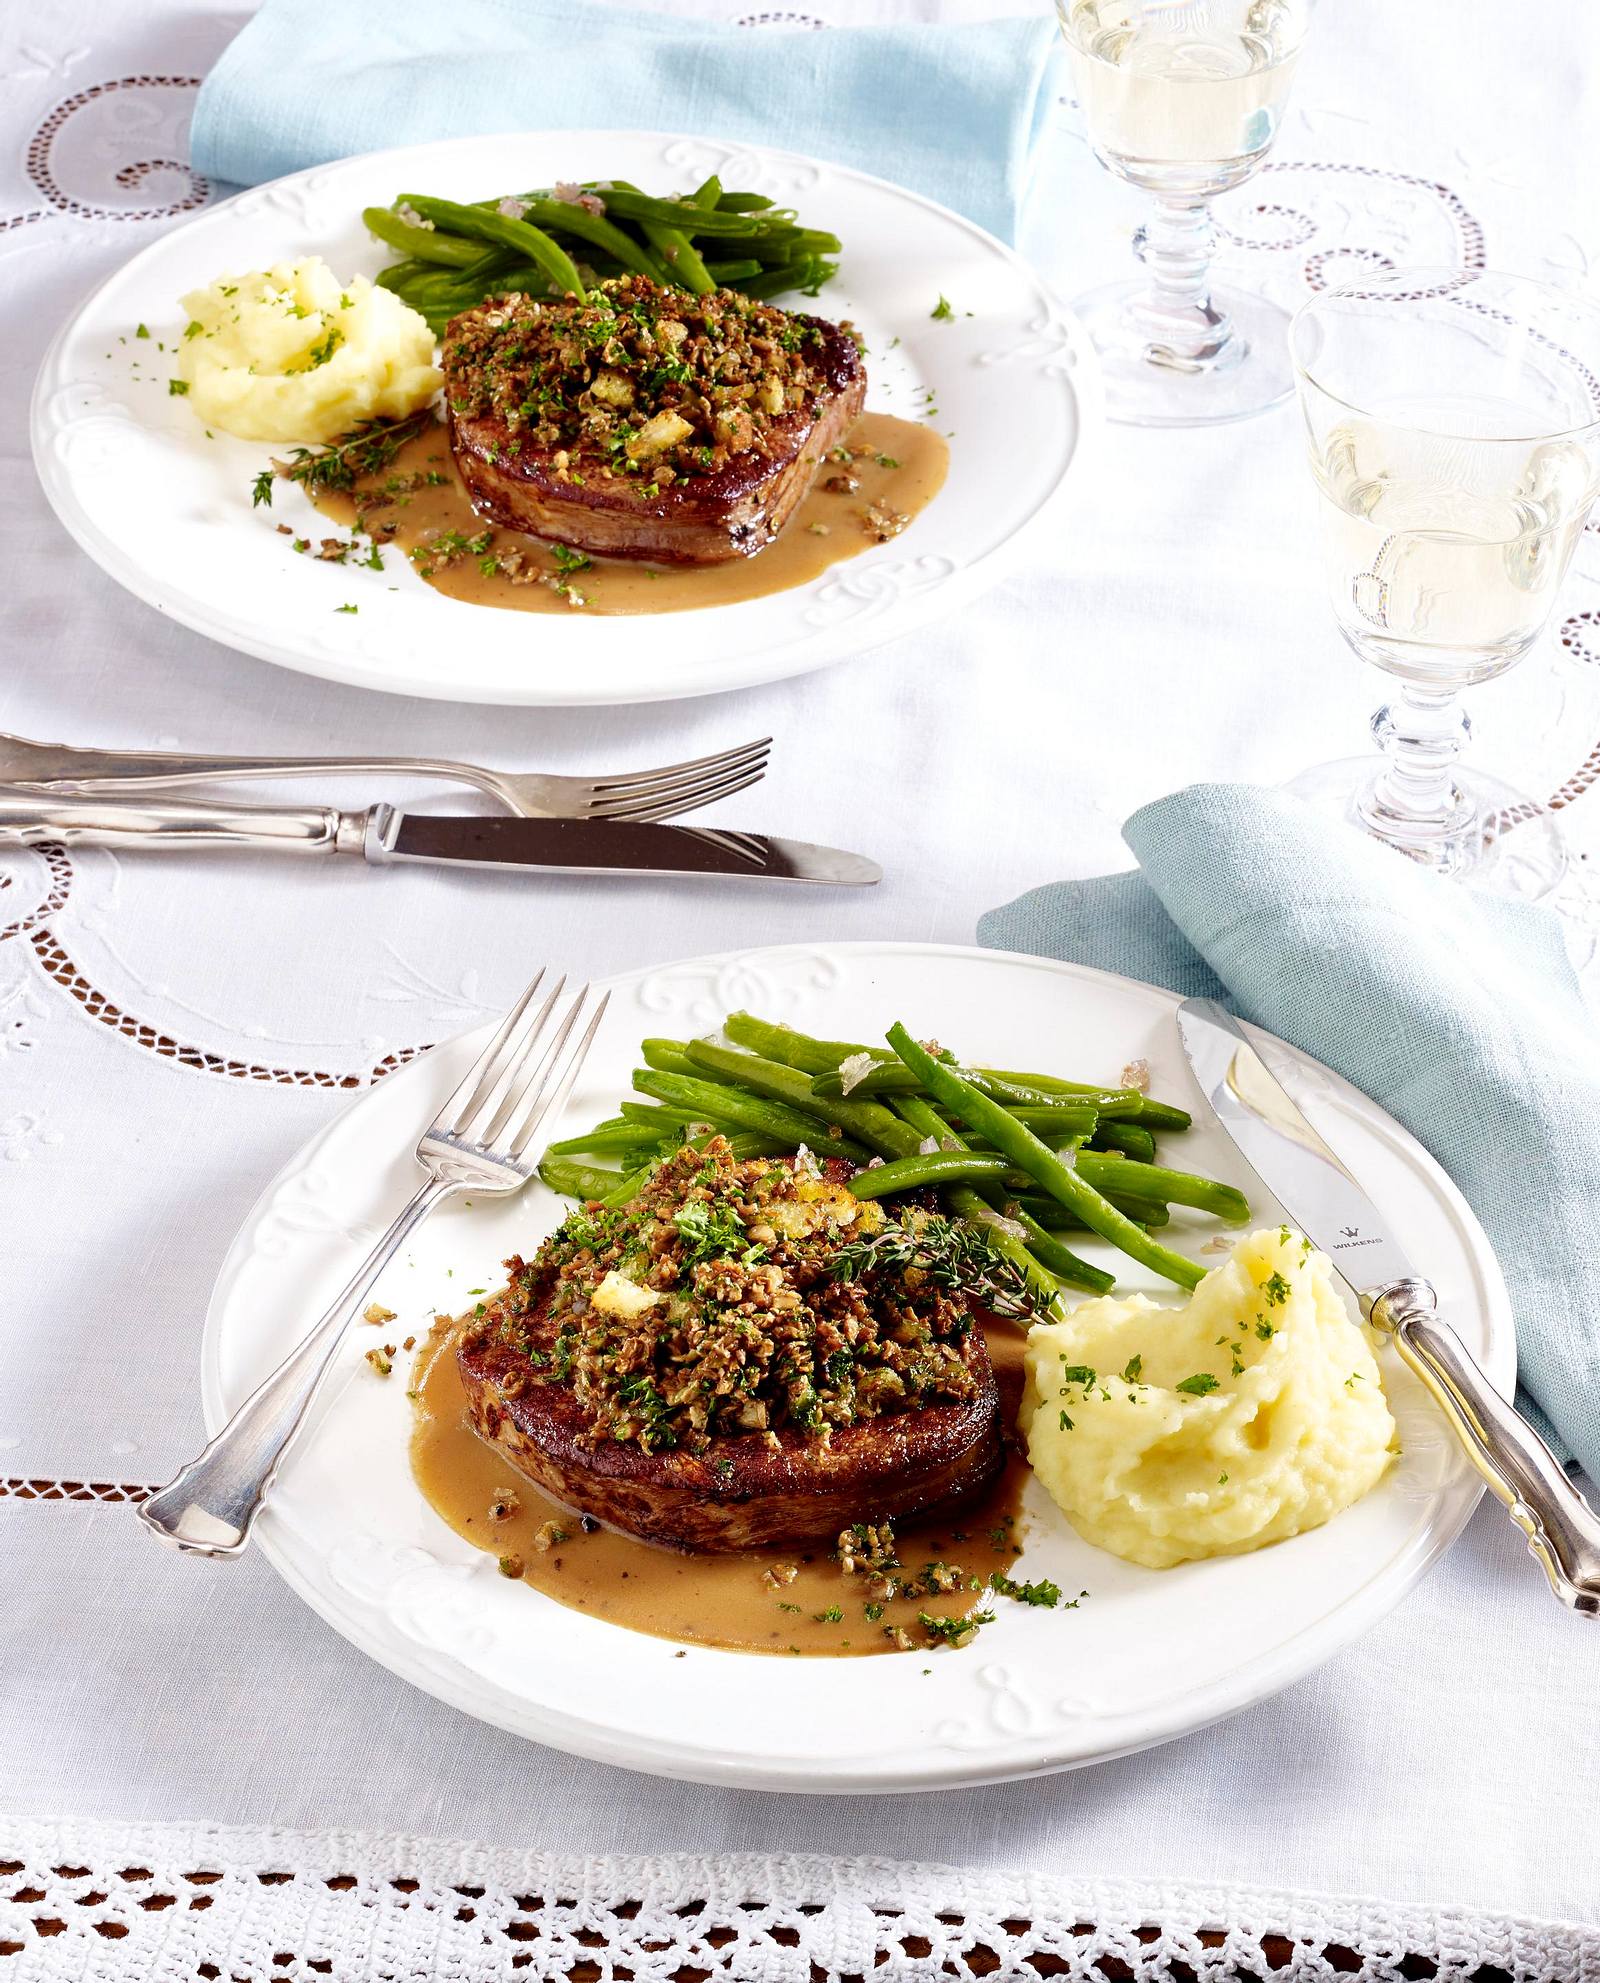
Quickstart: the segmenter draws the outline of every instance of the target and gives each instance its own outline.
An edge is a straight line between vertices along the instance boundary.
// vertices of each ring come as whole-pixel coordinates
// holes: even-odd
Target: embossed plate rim
[[[1102,424],[1098,363],[1077,321],[1025,260],[965,217],[879,177],[796,153],[685,134],[581,130],[439,140],[318,165],[202,210],[113,271],[59,330],[40,368],[29,417],[36,470],[59,519],[91,558],[134,595],[200,633],[264,661],[365,688],[453,701],[578,707],[665,700],[770,682],[832,664],[941,616],[1007,574],[1063,495]],[[892,328],[902,347],[885,377],[886,350],[868,356],[872,406],[914,415],[917,382],[933,382],[956,435],[950,482],[903,537],[865,551],[805,586],[738,605],[660,616],[644,644],[618,620],[486,612],[434,593],[409,571],[337,595],[267,547],[270,524],[242,555],[246,488],[270,447],[205,436],[190,413],[126,377],[133,323],[175,316],[178,292],[223,270],[294,252],[324,252],[343,272],[376,270],[386,258],[359,228],[359,208],[409,180],[463,193],[454,171],[489,181],[565,176],[586,146],[598,149],[614,170],[656,177],[701,153],[730,155],[779,182],[809,175],[824,197],[851,208],[842,276],[816,306],[833,315],[859,310],[868,331]],[[99,458],[73,465],[69,437],[107,419],[124,428],[116,498]],[[928,319],[934,295],[955,283],[978,313],[937,324]],[[363,615],[333,618],[333,605],[353,596]],[[138,350],[157,360],[155,337]]]
[[[579,1615],[495,1577],[491,1561],[444,1531],[403,1471],[404,1393],[365,1379],[358,1340],[345,1361],[352,1380],[331,1387],[258,1530],[260,1545],[291,1587],[350,1641],[397,1675],[476,1717],[594,1760],[712,1783],[807,1791],[893,1791],[998,1781],[1106,1760],[1191,1731],[1257,1702],[1311,1670],[1389,1610],[1461,1531],[1482,1488],[1386,1361],[1406,1455],[1384,1485],[1337,1523],[1268,1552],[1167,1573],[1142,1572],[1086,1549],[1055,1516],[1027,1540],[1023,1574],[1093,1572],[1100,1610],[1002,1619],[969,1655],[933,1655],[926,1680],[916,1658],[865,1660],[848,1669],[862,1703],[856,1741],[829,1749],[838,1666],[692,1648],[680,1663],[676,1647]],[[917,1016],[983,1025],[1008,1053],[1036,1048],[1040,1024],[1058,1025],[1058,987],[1073,1004],[1075,1023],[1157,1051],[1159,1084],[1188,1094],[1168,992],[1083,967],[954,945],[853,943],[723,953],[614,977],[613,1013],[584,1081],[608,1091],[665,986],[697,990],[708,1013],[754,972],[825,1029],[828,1001],[917,1002]],[[391,1076],[329,1124],[267,1187],[228,1252],[209,1311],[202,1354],[203,1410],[212,1429],[252,1374],[249,1353],[268,1354],[281,1326],[283,1284],[309,1306],[319,1277],[337,1286],[364,1224],[380,1223],[403,1190],[410,1143],[397,1158],[393,1125],[421,1120],[476,1036],[467,1035]],[[1502,1391],[1514,1384],[1515,1353],[1508,1299],[1487,1241],[1455,1187],[1408,1133],[1335,1073],[1260,1033],[1274,1062],[1300,1071],[1308,1113],[1363,1166],[1385,1171],[1399,1230],[1424,1215],[1457,1256],[1439,1276],[1457,1280],[1455,1316]],[[1216,1671],[1202,1686],[1174,1680],[1159,1659],[1153,1689],[1115,1669],[1080,1671],[1073,1633],[1085,1617],[1110,1617],[1110,1642],[1177,1626],[1187,1633],[1213,1611],[1212,1644],[1189,1650],[1186,1669]],[[304,1251],[273,1274],[254,1243],[263,1223],[318,1180],[350,1228],[308,1270]],[[345,1533],[330,1522],[355,1463],[389,1472],[374,1489],[387,1531]],[[1264,1221],[1277,1216],[1214,1125],[1200,1125],[1206,1167],[1249,1183]],[[1273,1624],[1240,1653],[1234,1604],[1266,1589]],[[475,1275],[481,1264],[463,1252],[486,1208],[434,1239],[439,1256]],[[1384,1546],[1381,1560],[1340,1564],[1341,1552],[1369,1533]],[[514,1690],[484,1676],[502,1654],[517,1677]],[[1291,1584],[1315,1591],[1315,1610],[1282,1594]],[[411,1291],[383,1284],[381,1293],[402,1308]],[[582,1093],[572,1113],[587,1120],[595,1097]],[[453,1292],[423,1271],[436,1300]]]

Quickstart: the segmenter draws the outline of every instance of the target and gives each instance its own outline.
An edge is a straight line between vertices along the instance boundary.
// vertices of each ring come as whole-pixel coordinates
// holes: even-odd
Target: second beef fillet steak
[[[907,1261],[908,1233],[804,1159],[734,1160],[724,1142],[667,1159],[625,1211],[577,1210],[529,1262],[512,1260],[510,1285],[464,1324],[455,1347],[474,1429],[538,1487],[574,1510],[658,1544],[713,1552],[831,1541],[855,1523],[953,1511],[984,1493],[1005,1463],[1000,1401],[984,1338],[963,1297]]]
[[[867,374],[851,330],[722,289],[702,298],[660,287],[644,277],[627,276],[595,285],[583,301],[496,297],[453,319],[442,343],[450,437],[456,468],[477,511],[494,522],[593,555],[679,567],[720,563],[754,555],[773,540],[821,473],[828,451],[845,441],[863,409]]]

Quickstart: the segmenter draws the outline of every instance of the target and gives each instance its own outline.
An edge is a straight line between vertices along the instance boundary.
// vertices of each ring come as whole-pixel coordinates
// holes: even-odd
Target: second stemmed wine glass
[[[1430,868],[1503,892],[1536,898],[1557,885],[1566,865],[1560,837],[1546,809],[1497,778],[1459,763],[1471,729],[1459,701],[1462,689],[1497,677],[1521,660],[1542,633],[1600,485],[1600,307],[1537,282],[1493,272],[1416,268],[1377,273],[1312,300],[1295,319],[1292,338],[1331,600],[1339,630],[1356,654],[1398,679],[1396,697],[1372,719],[1383,755],[1318,767],[1289,786]]]
[[[1287,348],[1288,314],[1265,298],[1214,288],[1209,279],[1216,234],[1208,203],[1255,172],[1275,138],[1314,0],[1055,0],[1094,153],[1113,173],[1154,196],[1154,209],[1134,243],[1147,275],[1090,292],[1073,303],[1103,363],[1109,417],[1132,424],[1177,427],[1247,418],[1287,398],[1294,384]]]

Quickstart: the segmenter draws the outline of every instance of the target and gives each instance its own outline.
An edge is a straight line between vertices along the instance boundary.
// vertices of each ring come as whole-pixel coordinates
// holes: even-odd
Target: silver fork
[[[500,800],[512,813],[531,818],[595,817],[646,821],[665,820],[747,788],[764,776],[771,737],[664,767],[597,778],[500,771],[447,759],[370,756],[289,757],[283,758],[91,749],[45,743],[0,732],[0,784],[27,784],[80,792],[204,783],[230,779],[311,776],[347,771],[435,777],[464,783]]]
[[[610,993],[600,997],[575,1048],[567,1046],[590,994],[587,984],[576,994],[543,1051],[538,1050],[567,982],[562,977],[530,1018],[529,1010],[545,974],[541,970],[503,1021],[490,1043],[417,1142],[416,1159],[428,1175],[312,1330],[240,1407],[202,1453],[139,1507],[139,1517],[156,1536],[185,1553],[231,1558],[244,1550],[257,1511],[360,1302],[412,1229],[444,1198],[463,1189],[482,1194],[508,1194],[520,1190],[536,1168],[528,1146],[544,1120],[562,1109],[604,1014]]]

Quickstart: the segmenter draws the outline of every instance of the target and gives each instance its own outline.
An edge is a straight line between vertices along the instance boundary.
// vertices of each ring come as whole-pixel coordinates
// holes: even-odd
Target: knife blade
[[[862,855],[805,842],[718,828],[632,821],[409,813],[385,804],[349,813],[331,807],[285,808],[221,805],[177,799],[148,801],[15,789],[0,792],[0,846],[56,843],[107,846],[123,850],[244,848],[311,854],[356,854],[377,865],[403,862],[545,873],[682,876],[866,886],[881,880],[881,867]]]
[[[1441,1317],[1433,1284],[1413,1272],[1404,1252],[1366,1191],[1321,1137],[1230,1013],[1214,1000],[1189,999],[1178,1007],[1177,1026],[1189,1063],[1217,1120],[1271,1191],[1357,1295],[1363,1316],[1392,1340],[1396,1352],[1427,1388],[1482,1478],[1524,1534],[1559,1600],[1582,1616],[1600,1616],[1600,1521],[1533,1427],[1496,1392],[1454,1329]]]
[[[1185,1052],[1211,1110],[1258,1174],[1356,1293],[1413,1278],[1410,1263],[1371,1199],[1307,1119],[1230,1013],[1214,1000],[1188,999],[1179,1008],[1177,1022]]]

